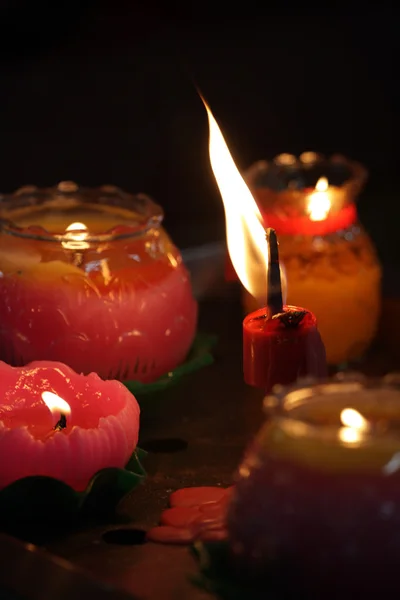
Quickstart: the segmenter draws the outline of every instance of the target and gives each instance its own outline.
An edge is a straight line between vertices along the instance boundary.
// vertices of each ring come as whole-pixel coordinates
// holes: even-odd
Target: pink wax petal
[[[0,463],[0,489],[21,478],[32,475],[43,475],[60,479],[77,490],[84,490],[95,472],[108,467],[124,467],[135,449],[138,438],[140,408],[134,396],[118,381],[102,381],[95,373],[88,376],[78,375],[65,365],[45,361],[34,363],[18,369],[0,362],[0,455],[8,458]],[[67,415],[67,427],[60,431],[53,431],[54,418],[41,398],[42,391],[50,391],[59,396],[70,405],[71,415]]]
[[[196,539],[206,542],[211,542],[222,541],[226,539],[227,539],[228,535],[227,530],[223,528],[219,528],[221,529],[210,530],[206,530],[202,532],[198,535]]]
[[[199,511],[204,514],[210,516],[217,515],[221,514],[225,512],[228,504],[228,497],[224,496],[220,501],[199,506]]]
[[[169,526],[159,526],[148,531],[147,536],[147,540],[158,543],[175,544],[180,544],[184,545],[189,544],[194,542],[195,540],[193,533],[190,529],[184,528],[177,528]]]
[[[176,507],[168,509],[163,512],[161,516],[160,522],[162,525],[166,525],[175,527],[180,528],[184,528],[190,526],[190,524],[198,518],[200,514],[199,510],[195,507],[187,507],[184,506],[180,507]]]
[[[213,517],[208,517],[203,514],[192,523],[192,527],[197,531],[208,529],[213,529],[218,528],[225,525],[225,513],[221,513],[220,515]]]
[[[225,495],[225,488],[207,486],[200,487],[184,488],[172,493],[169,500],[171,507],[185,506],[188,507],[198,506],[209,503],[219,501]]]

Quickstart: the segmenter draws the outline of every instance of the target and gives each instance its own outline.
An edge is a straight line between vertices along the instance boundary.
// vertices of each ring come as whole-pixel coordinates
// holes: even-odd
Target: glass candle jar
[[[160,207],[143,195],[131,195],[111,186],[90,189],[80,188],[74,182],[62,182],[56,188],[44,189],[25,187],[0,201],[0,359],[16,366],[39,360],[53,360],[65,363],[79,373],[97,372],[101,377],[150,382],[171,370],[184,360],[196,332],[197,305],[193,297],[189,277],[178,251],[161,225],[163,213]]]
[[[273,560],[290,562],[308,586],[328,584],[326,593],[335,585],[336,598],[342,598],[351,589],[361,593],[350,598],[363,597],[361,589],[370,590],[375,585],[382,594],[375,597],[388,597],[381,591],[397,584],[397,568],[393,568],[400,560],[400,376],[393,375],[377,381],[354,375],[343,376],[324,383],[304,383],[298,386],[279,390],[264,400],[269,419],[255,438],[239,468],[228,519],[229,534],[234,555],[250,572],[261,573]]]
[[[285,154],[276,157],[272,163],[261,161],[252,166],[247,173],[247,182],[260,208],[266,226],[275,228],[279,236],[281,261],[285,268],[287,279],[287,303],[305,307],[316,315],[319,329],[326,348],[327,360],[331,366],[359,359],[367,349],[376,333],[380,311],[381,295],[381,270],[375,251],[367,234],[357,220],[355,200],[366,180],[366,172],[361,165],[336,155],[329,160],[309,151],[298,158]],[[245,313],[253,311],[264,303],[264,298],[256,299],[243,291]]]

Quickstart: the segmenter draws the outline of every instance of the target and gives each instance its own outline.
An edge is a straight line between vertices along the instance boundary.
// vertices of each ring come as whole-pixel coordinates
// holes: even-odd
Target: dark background
[[[360,204],[360,218],[371,232],[385,261],[396,262],[400,256],[397,240],[400,212],[398,200],[397,99],[397,50],[395,9],[383,4],[370,8],[353,4],[312,7],[283,2],[276,12],[273,5],[243,2],[237,7],[207,1],[197,4],[113,2],[79,2],[53,3],[0,1],[0,93],[1,191],[8,192],[24,184],[50,185],[69,178],[87,186],[111,182],[129,190],[146,192],[166,208],[167,226],[180,246],[223,236],[223,207],[210,170],[207,145],[208,127],[205,112],[194,85],[194,80],[204,92],[225,134],[238,166],[243,170],[259,158],[271,158],[281,151],[299,153],[305,150],[342,153],[367,165],[371,178]],[[197,223],[189,238],[186,224]]]

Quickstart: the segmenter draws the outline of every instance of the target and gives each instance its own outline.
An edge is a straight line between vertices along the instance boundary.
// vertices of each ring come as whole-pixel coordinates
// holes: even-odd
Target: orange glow
[[[224,205],[226,221],[226,235],[229,254],[233,265],[242,284],[248,292],[257,298],[262,298],[265,305],[267,290],[267,280],[268,254],[265,231],[260,211],[250,191],[235,165],[223,135],[208,105],[203,99],[204,104],[207,111],[210,135],[209,140],[209,152],[211,165]],[[285,276],[281,268],[282,283],[285,290]]]
[[[331,202],[328,190],[329,186],[328,179],[325,177],[321,177],[318,181],[315,187],[315,191],[310,195],[308,203],[308,211],[311,221],[321,221],[326,219],[331,207]]]
[[[43,401],[46,405],[52,414],[59,416],[60,414],[67,415],[71,415],[71,409],[68,403],[57,395],[53,393],[48,391],[44,391],[41,396]]]

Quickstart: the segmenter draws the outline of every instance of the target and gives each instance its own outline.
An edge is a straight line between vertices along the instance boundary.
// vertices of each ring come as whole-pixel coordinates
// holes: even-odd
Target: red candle
[[[310,376],[323,379],[327,374],[325,349],[318,330],[315,316],[309,311],[300,307],[283,305],[279,264],[278,242],[274,229],[267,229],[267,239],[269,250],[267,307],[258,310],[248,315],[243,322],[243,360],[244,378],[247,384],[263,389],[267,394],[275,384],[289,384],[301,377]]]
[[[284,305],[281,313],[272,316],[268,308],[262,308],[248,315],[243,321],[243,348],[244,376],[246,383],[264,390],[268,393],[275,384],[289,384],[306,375],[322,378],[327,375],[325,349],[318,331],[315,316],[310,312],[300,307]]]

